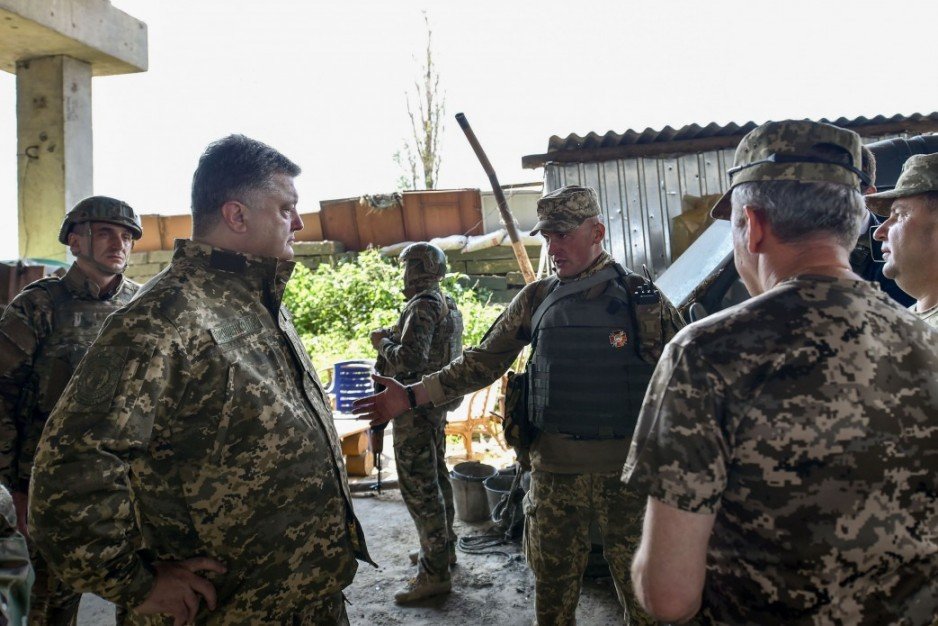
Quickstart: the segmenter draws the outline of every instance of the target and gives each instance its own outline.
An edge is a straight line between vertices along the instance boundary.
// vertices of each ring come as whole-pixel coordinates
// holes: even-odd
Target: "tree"
[[[427,40],[425,61],[421,67],[420,76],[414,83],[415,94],[405,90],[406,109],[411,123],[412,135],[412,143],[405,141],[403,151],[396,152],[393,159],[405,171],[397,183],[401,189],[416,189],[420,178],[417,174],[422,173],[422,182],[425,189],[434,189],[437,185],[441,159],[439,149],[441,136],[444,129],[443,120],[445,112],[445,93],[439,90],[440,75],[433,59],[432,44],[432,31],[426,10],[423,14],[427,32]]]

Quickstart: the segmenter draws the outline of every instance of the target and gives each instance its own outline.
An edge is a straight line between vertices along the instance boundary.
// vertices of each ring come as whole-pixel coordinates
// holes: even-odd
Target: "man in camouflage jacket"
[[[572,624],[590,549],[589,531],[591,520],[597,523],[603,536],[604,550],[628,622],[651,623],[635,604],[629,580],[629,564],[640,534],[644,498],[621,485],[619,475],[628,451],[628,436],[594,437],[544,431],[537,436],[530,449],[532,472],[531,488],[525,499],[524,551],[535,576],[535,610],[538,624]],[[543,232],[557,275],[525,286],[485,335],[480,346],[469,348],[455,361],[406,388],[379,378],[389,391],[359,402],[356,409],[377,422],[386,421],[405,411],[410,404],[438,406],[498,380],[533,338],[532,320],[541,303],[555,290],[587,281],[612,268],[615,260],[601,248],[605,232],[596,195],[591,188],[568,186],[546,195],[538,201],[538,223],[533,232]],[[640,358],[650,369],[664,345],[682,324],[676,310],[661,296],[652,304],[638,306],[632,291],[627,306],[619,309],[618,321],[622,330],[603,338],[599,350],[641,351]],[[575,371],[592,382],[572,393],[584,404],[634,383],[640,401],[646,382],[616,379],[610,386],[600,381],[612,373],[602,371],[590,354],[575,354],[558,355],[551,363],[542,364],[542,370]],[[568,297],[575,305],[602,313],[610,303],[606,296],[622,287],[618,273]],[[631,273],[629,278],[643,288],[651,285]],[[625,424],[637,417],[637,406],[634,415],[620,415]],[[563,381],[553,377],[549,384],[559,386]]]
[[[0,484],[0,595],[7,610],[0,609],[0,624],[12,623],[19,626],[28,613],[30,589],[34,579],[34,575],[30,563],[28,547],[25,538],[18,532],[16,513],[12,497],[4,486]]]
[[[453,493],[445,460],[445,435],[446,413],[451,407],[422,407],[399,416],[394,423],[393,434],[395,461],[403,499],[418,531],[420,550],[417,556],[418,575],[394,596],[397,603],[405,603],[448,592],[451,587],[449,568],[456,560],[456,536],[453,529],[454,515]],[[408,300],[394,328],[372,331],[371,340],[379,356],[376,367],[378,372],[405,384],[416,382],[424,374],[438,370],[461,352],[463,327],[461,315],[453,299],[441,291],[440,282],[446,273],[446,257],[442,249],[427,243],[416,243],[406,247],[399,257],[404,269],[404,293]]]
[[[884,275],[895,280],[902,289],[917,300],[910,309],[932,326],[938,328],[938,154],[911,156],[904,165],[902,173],[894,189],[867,197],[867,204],[871,211],[888,219],[873,233],[876,239],[883,242]]]
[[[714,217],[732,221],[735,265],[753,298],[687,327],[668,345],[650,385],[624,473],[629,484],[649,492],[642,542],[632,571],[636,589],[647,610],[662,621],[680,622],[698,615],[703,624],[931,624],[938,613],[938,542],[936,536],[938,478],[938,333],[853,273],[847,260],[866,210],[859,189],[860,140],[856,133],[813,121],[768,122],[749,133],[738,146],[729,189],[713,210]]]
[[[27,533],[27,496],[36,448],[47,419],[74,371],[103,324],[106,317],[129,302],[140,286],[122,276],[134,241],[142,235],[140,221],[131,207],[113,198],[95,196],[84,199],[68,212],[60,229],[59,241],[69,247],[76,259],[63,278],[47,277],[29,285],[9,304],[0,320],[0,482],[11,491],[16,507],[19,531]],[[55,576],[30,540],[31,554],[36,575],[29,622],[37,625],[74,623],[81,597]]]
[[[165,623],[164,614],[179,624],[347,624],[342,592],[357,570],[356,556],[367,560],[363,536],[352,509],[342,456],[323,390],[281,299],[293,266],[293,233],[301,228],[293,179],[300,169],[274,148],[235,134],[208,146],[193,177],[193,240],[178,240],[171,265],[150,283],[129,306],[110,317],[50,417],[35,464],[31,493],[31,531],[44,554],[68,583],[134,609],[129,623]]]

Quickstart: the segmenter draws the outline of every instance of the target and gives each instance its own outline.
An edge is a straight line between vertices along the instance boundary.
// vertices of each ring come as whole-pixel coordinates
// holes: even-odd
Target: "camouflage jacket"
[[[92,591],[123,606],[136,606],[146,598],[153,584],[152,561],[181,560],[199,555],[213,557],[227,565],[226,574],[210,575],[218,594],[218,609],[198,615],[199,624],[307,623],[304,609],[310,601],[336,593],[350,583],[357,568],[356,556],[367,559],[363,535],[352,509],[343,460],[325,394],[281,299],[294,264],[243,255],[180,239],[170,266],[146,286],[129,306],[109,318],[50,417],[37,455],[30,495],[30,531],[40,549],[60,577],[80,591]]]
[[[390,331],[390,336],[381,340],[377,352],[385,364],[380,373],[393,376],[402,382],[413,383],[420,379],[421,375],[436,371],[451,361],[461,350],[463,325],[461,315],[452,298],[443,294],[438,287],[423,291],[408,300],[396,324]]]
[[[5,487],[0,484],[0,592],[4,597],[6,612],[0,606],[0,623],[4,615],[11,624],[20,624],[28,613],[30,589],[34,578],[29,559],[29,553],[25,538],[17,531],[16,514],[12,497]]]
[[[29,285],[8,306],[0,319],[0,483],[12,490],[26,492],[37,445],[47,418],[78,364],[108,315],[129,302],[140,286],[121,277],[112,293],[103,294],[75,262],[62,279],[55,277],[44,278]]]
[[[646,488],[651,497],[682,510],[716,515],[710,542],[702,618],[706,624],[929,624],[938,612],[938,375],[937,332],[893,303],[870,282],[806,276],[784,282],[768,292],[689,326],[668,345],[649,388],[624,475],[630,485]]]
[[[514,362],[524,347],[531,343],[531,324],[533,313],[557,283],[551,277],[526,285],[489,329],[479,346],[466,349],[461,356],[438,372],[424,376],[422,380],[433,403],[437,405],[489,385],[503,375]],[[531,451],[532,466],[539,469],[561,473],[620,471],[629,447],[619,440],[575,440],[565,435],[543,433],[535,441]],[[683,324],[675,308],[663,297],[654,314],[661,317],[664,335],[662,345],[672,338]],[[585,278],[613,263],[613,258],[604,251],[590,267],[572,280]],[[594,299],[608,287],[603,283],[571,298]]]

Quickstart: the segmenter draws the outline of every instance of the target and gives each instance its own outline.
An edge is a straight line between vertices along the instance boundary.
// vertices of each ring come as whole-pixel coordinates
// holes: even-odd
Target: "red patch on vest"
[[[628,339],[627,335],[625,331],[620,330],[609,334],[609,339],[610,343],[613,347],[617,348],[621,348],[628,344]]]

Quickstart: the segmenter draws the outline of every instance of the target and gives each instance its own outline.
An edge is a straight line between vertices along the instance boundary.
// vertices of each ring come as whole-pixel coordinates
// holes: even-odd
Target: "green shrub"
[[[398,264],[383,257],[375,249],[359,253],[356,261],[341,261],[335,266],[324,264],[312,271],[298,264],[284,296],[284,303],[292,312],[295,325],[318,371],[325,371],[336,361],[359,358],[374,359],[375,353],[368,336],[372,330],[394,324],[405,301],[403,293],[403,270]],[[467,276],[449,273],[442,283],[444,291],[455,299],[463,315],[465,326],[463,341],[466,346],[477,344],[504,307],[488,303],[489,294],[469,288]]]

